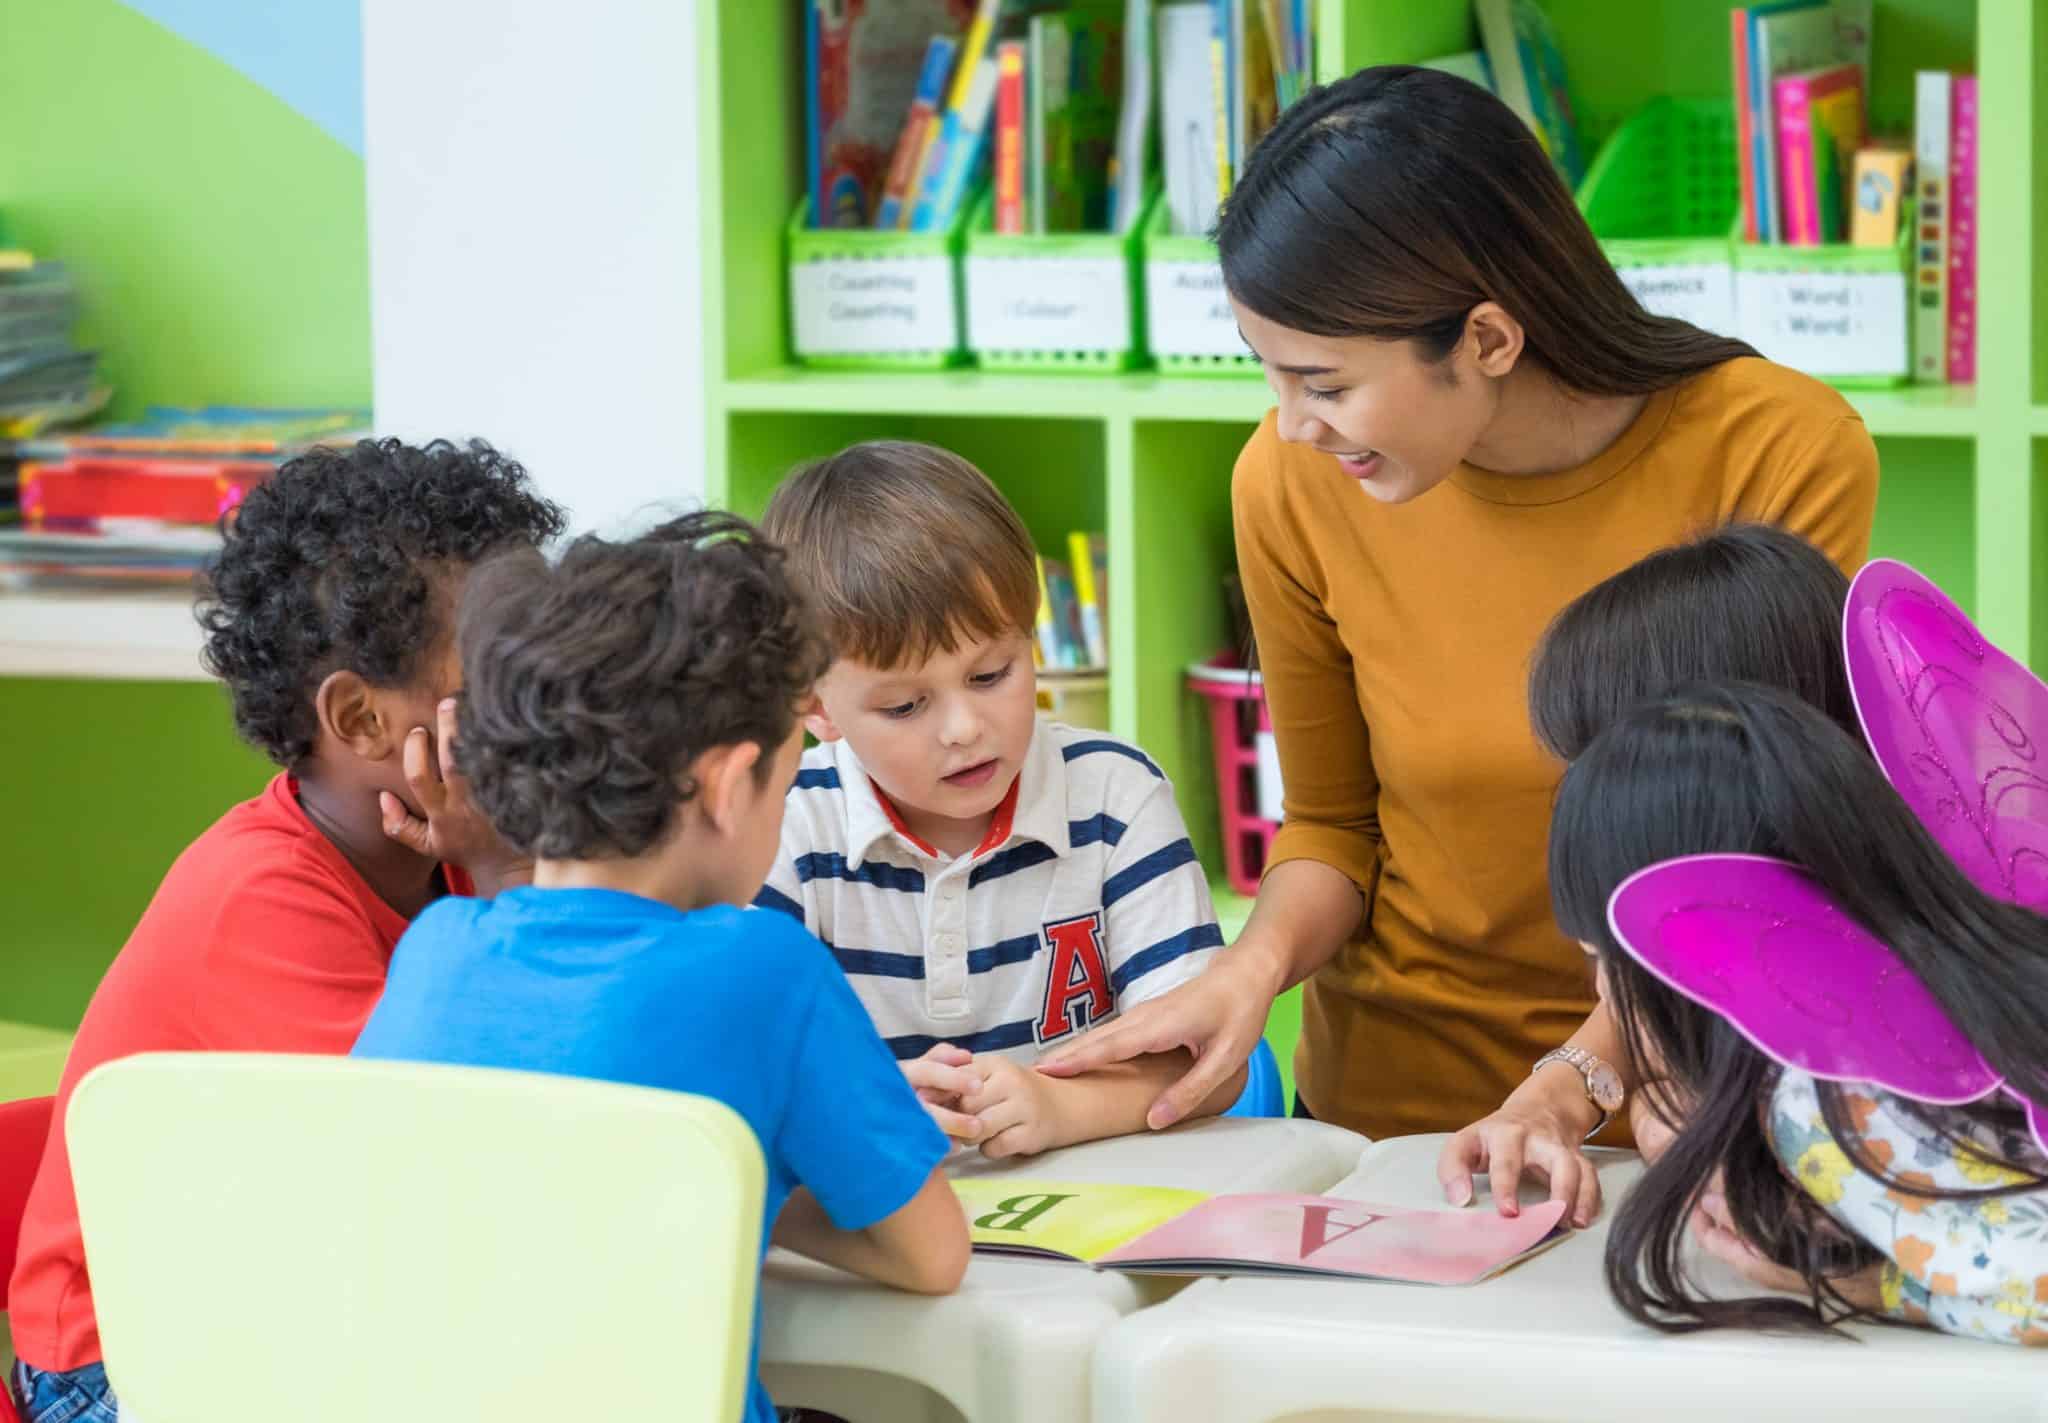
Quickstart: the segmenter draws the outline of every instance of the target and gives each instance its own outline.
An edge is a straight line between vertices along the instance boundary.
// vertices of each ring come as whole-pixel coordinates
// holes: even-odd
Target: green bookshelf
[[[1182,668],[1226,640],[1218,579],[1232,564],[1227,488],[1237,450],[1271,402],[1260,381],[1134,373],[1101,378],[955,371],[883,375],[803,370],[789,362],[782,229],[802,190],[801,19],[796,0],[708,0],[700,7],[708,499],[755,512],[788,464],[860,438],[888,435],[939,440],[974,458],[1013,499],[1041,539],[1087,524],[1107,530],[1112,555],[1112,730],[1142,742],[1174,778],[1204,861],[1220,871],[1214,785],[1205,729],[1182,684]],[[2048,558],[2048,359],[2048,260],[2033,240],[2048,184],[2032,158],[2044,121],[2033,96],[2048,89],[2048,0],[1877,0],[1873,109],[1879,125],[1909,127],[1913,69],[1938,66],[1979,73],[1981,104],[1979,385],[1851,393],[1878,442],[1884,472],[1875,548],[1929,570],[2007,647],[2048,662],[2048,617],[2036,612]],[[1547,0],[1588,128],[1600,132],[1656,93],[1717,97],[1727,91],[1729,0]],[[1468,0],[1319,0],[1319,71],[1326,80],[1371,63],[1417,61],[1476,46]]]

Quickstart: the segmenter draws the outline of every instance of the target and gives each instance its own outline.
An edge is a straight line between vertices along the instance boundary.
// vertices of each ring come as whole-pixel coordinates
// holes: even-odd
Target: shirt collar
[[[1036,723],[1023,765],[992,820],[989,834],[970,858],[977,858],[1018,839],[1039,841],[1063,859],[1071,852],[1065,761],[1043,721]],[[889,838],[928,859],[940,859],[937,851],[912,833],[866,771],[845,739],[832,743],[832,753],[846,799],[849,869],[868,861],[877,843]]]

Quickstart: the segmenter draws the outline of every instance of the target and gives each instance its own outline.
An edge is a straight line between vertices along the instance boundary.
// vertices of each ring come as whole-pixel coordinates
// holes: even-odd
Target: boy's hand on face
[[[1057,1108],[1060,1083],[1009,1059],[987,1055],[974,1058],[971,1070],[981,1078],[979,1088],[961,1100],[962,1108],[978,1117],[982,1127],[981,1150],[990,1160],[1036,1154],[1066,1141]]]
[[[455,767],[456,703],[451,697],[439,703],[435,733],[416,726],[408,735],[403,752],[403,770],[408,788],[425,815],[414,814],[396,795],[383,791],[379,797],[382,827],[386,836],[427,858],[461,867],[470,874],[480,896],[489,897],[501,890],[531,881],[532,862],[508,848],[471,799],[467,780]]]
[[[939,1128],[956,1144],[973,1145],[981,1140],[985,1128],[979,1120],[959,1109],[962,1099],[980,1088],[982,1080],[973,1068],[973,1054],[952,1044],[939,1043],[918,1058],[898,1063],[907,1080]]]

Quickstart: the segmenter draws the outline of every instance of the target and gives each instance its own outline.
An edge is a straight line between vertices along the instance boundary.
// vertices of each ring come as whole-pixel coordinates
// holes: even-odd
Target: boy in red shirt
[[[52,1129],[26,1211],[7,1306],[18,1364],[12,1380],[25,1422],[113,1423],[117,1413],[101,1357],[63,1130],[65,1105],[80,1078],[102,1062],[143,1051],[200,1050],[347,1053],[380,996],[393,947],[412,917],[445,892],[491,894],[531,872],[473,809],[451,757],[458,670],[452,615],[470,569],[493,553],[539,543],[562,530],[561,511],[533,492],[521,467],[482,444],[414,447],[384,439],[294,458],[240,505],[200,598],[207,666],[227,684],[238,732],[284,768],[260,796],[229,811],[179,857],[91,1000],[65,1065]]]

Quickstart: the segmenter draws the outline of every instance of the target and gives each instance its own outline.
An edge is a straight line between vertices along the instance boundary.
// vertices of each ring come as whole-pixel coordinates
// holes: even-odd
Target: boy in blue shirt
[[[746,910],[777,852],[784,801],[801,756],[800,718],[830,654],[785,573],[781,553],[735,516],[705,512],[680,519],[636,542],[580,538],[553,567],[534,552],[481,569],[464,599],[458,637],[465,675],[456,757],[478,803],[507,842],[535,856],[533,884],[486,901],[442,899],[418,918],[397,947],[384,996],[355,1047],[357,1055],[546,1071],[699,1093],[726,1102],[755,1129],[767,1166],[763,1238],[898,1288],[943,1294],[958,1285],[970,1251],[962,1210],[937,1165],[947,1148],[825,947],[787,916]],[[756,1377],[749,1398],[748,1423],[773,1423],[774,1411]]]

